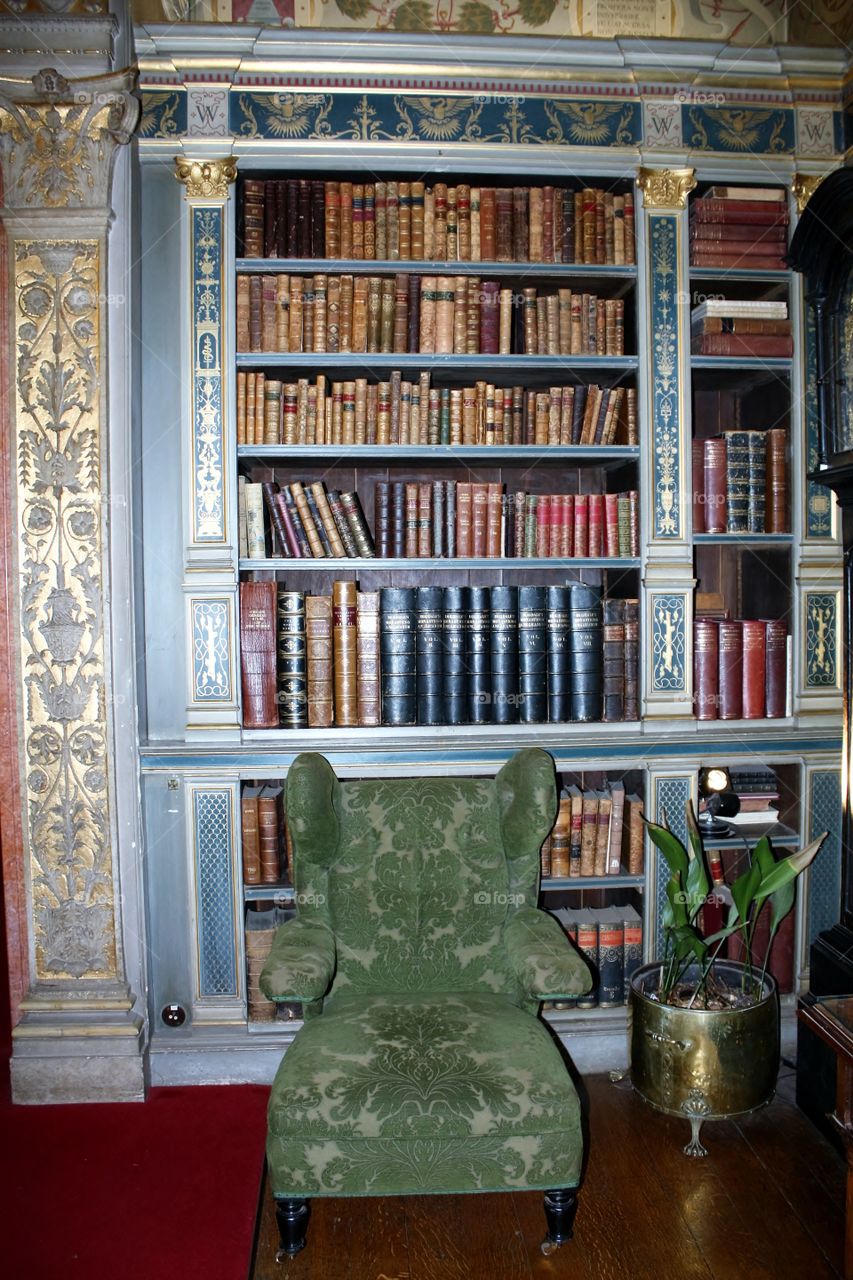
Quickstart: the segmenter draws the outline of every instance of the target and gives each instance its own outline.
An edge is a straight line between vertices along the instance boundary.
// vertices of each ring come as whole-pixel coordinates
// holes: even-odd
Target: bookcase
[[[251,1017],[247,941],[257,964],[257,909],[292,910],[289,884],[243,884],[241,812],[245,786],[282,787],[297,752],[319,749],[344,776],[492,773],[518,747],[536,743],[553,753],[561,785],[601,794],[617,782],[680,834],[700,765],[766,763],[780,780],[780,841],[791,844],[839,823],[839,566],[833,507],[804,479],[814,426],[809,378],[810,345],[797,279],[783,269],[690,267],[689,206],[713,184],[755,181],[747,159],[697,154],[695,172],[669,168],[608,128],[583,145],[557,130],[539,145],[479,141],[476,130],[450,145],[418,129],[326,133],[326,123],[349,99],[340,86],[323,93],[275,91],[231,87],[227,139],[182,137],[178,185],[165,158],[175,140],[156,131],[142,141],[143,358],[140,489],[142,629],[147,650],[142,777],[148,839],[152,1058],[156,1079],[265,1078],[289,1041],[298,1009],[277,1020]],[[334,583],[354,583],[368,596],[392,589],[562,587],[576,582],[612,601],[638,601],[637,667],[626,677],[623,615],[622,715],[606,718],[602,638],[598,715],[552,715],[526,706],[518,664],[505,693],[512,712],[501,722],[469,714],[384,715],[381,691],[352,715],[325,720],[249,728],[241,685],[240,591],[272,581],[292,595],[332,596]],[[247,255],[241,202],[246,183],[300,181],[310,184],[401,185],[631,193],[635,212],[635,260],[616,263],[450,259],[385,258]],[[693,533],[692,445],[736,426],[747,432],[784,428],[787,485],[781,532]],[[785,621],[785,714],[753,719],[697,719],[694,704],[694,618],[719,620],[729,617]],[[357,496],[376,555],[309,555],[260,508],[261,534],[250,551],[246,486],[294,484]],[[691,310],[704,296],[788,302],[793,329],[793,357],[692,354]],[[640,870],[542,879],[541,905],[570,911],[629,907],[641,920],[643,957],[655,955],[663,897],[662,867],[648,846]],[[389,281],[385,296],[419,300],[419,325],[387,308],[383,351],[381,283],[372,351],[328,350],[330,279],[372,277]],[[624,354],[560,353],[560,290],[620,303]],[[270,316],[283,278],[317,285],[325,295],[326,349],[295,350],[264,330],[264,282]],[[547,1010],[583,1069],[625,1062],[625,1008]],[[837,866],[831,853],[800,894],[791,942],[794,991],[803,978],[809,939],[836,910]],[[609,445],[596,438],[574,442],[564,391],[590,387],[625,391]],[[599,554],[589,554],[589,495],[637,495],[635,543],[601,541]],[[449,556],[448,481],[455,484],[457,546],[460,484],[487,489],[479,554]],[[562,517],[518,544],[516,495],[572,495],[571,538]],[[441,350],[419,351],[425,278],[454,282]],[[418,486],[414,520],[433,518],[408,545],[392,514],[394,484]],[[271,422],[257,413],[248,429],[248,378],[273,383]],[[764,185],[786,187],[785,208],[796,218],[789,161],[769,160]],[[451,313],[475,285],[481,325]],[[530,310],[545,324],[544,350],[528,344]],[[500,291],[519,315],[503,326],[510,348],[501,350]],[[359,110],[391,111],[388,93],[365,94]],[[586,554],[578,554],[576,511],[586,505]],[[488,485],[503,498],[488,535]],[[526,288],[558,300],[549,306],[530,309]],[[286,110],[306,123],[283,133]],[[627,391],[634,393],[636,426],[628,420]],[[168,374],[180,352],[180,379]]]

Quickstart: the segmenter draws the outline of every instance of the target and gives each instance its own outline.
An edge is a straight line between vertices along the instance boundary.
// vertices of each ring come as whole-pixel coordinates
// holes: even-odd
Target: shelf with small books
[[[605,287],[629,287],[637,278],[636,264],[601,264],[499,261],[495,259],[472,261],[376,259],[337,259],[333,262],[335,271],[350,274],[368,271],[386,274],[438,274],[452,271],[453,275],[499,274],[509,279],[536,277],[543,279],[557,279],[568,282],[594,280],[608,282]],[[239,274],[321,274],[329,270],[330,259],[253,258],[238,257],[234,263]]]
[[[620,465],[626,460],[638,460],[640,451],[637,445],[607,445],[417,444],[283,444],[241,444],[237,449],[238,462],[251,466],[267,466],[281,462],[306,461],[399,462],[422,462],[431,464],[478,463],[485,465],[499,463],[522,469],[534,464],[536,468],[588,464],[609,468]]]
[[[343,558],[303,559],[272,558],[239,560],[240,572],[269,570],[293,573],[314,573],[319,569],[340,574],[357,568],[362,578],[367,571],[371,578],[396,570],[414,570],[420,571],[487,569],[505,571],[519,570],[541,572],[551,572],[566,569],[637,569],[640,565],[639,557],[620,556],[606,557],[599,556],[535,558],[513,557],[457,557],[448,558],[428,557]]]

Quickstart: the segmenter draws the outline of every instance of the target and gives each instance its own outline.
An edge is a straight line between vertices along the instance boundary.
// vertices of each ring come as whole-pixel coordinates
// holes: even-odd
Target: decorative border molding
[[[190,705],[208,708],[213,704],[233,706],[235,702],[234,605],[233,595],[211,595],[189,597],[192,662],[192,693]]]
[[[839,593],[835,591],[804,591],[803,603],[805,662],[804,668],[806,689],[840,689],[841,675],[838,648],[839,622]]]
[[[190,539],[193,544],[224,545],[227,541],[223,391],[224,207],[219,204],[191,204],[189,211],[190,258],[192,310],[191,314],[192,488]]]
[[[649,613],[651,624],[651,688],[654,693],[687,693],[689,687],[687,679],[686,656],[693,646],[688,647],[687,620],[689,615],[688,602],[688,593],[670,593],[652,592]]]
[[[807,304],[803,308],[803,406],[805,469],[806,473],[817,471],[819,454],[819,414],[817,390],[816,333],[815,319],[812,307]],[[830,541],[834,539],[834,503],[832,491],[828,488],[804,477],[805,491],[805,536],[807,540]]]
[[[664,542],[683,540],[685,535],[682,501],[682,474],[688,463],[681,457],[682,403],[682,365],[678,302],[681,291],[681,268],[679,260],[679,223],[677,215],[652,213],[646,219],[649,262],[649,299],[651,350],[651,437],[653,487],[652,538]]]

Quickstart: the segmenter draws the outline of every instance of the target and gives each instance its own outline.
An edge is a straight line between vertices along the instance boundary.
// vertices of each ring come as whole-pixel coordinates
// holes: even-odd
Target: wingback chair
[[[286,813],[293,844],[298,915],[279,928],[259,985],[273,1001],[302,1001],[305,1020],[278,1069],[269,1103],[267,1156],[281,1239],[280,1259],[304,1247],[310,1197],[545,1190],[546,1253],[571,1237],[583,1152],[579,1100],[559,1049],[537,1013],[541,1001],[575,996],[591,989],[591,973],[553,918],[537,908],[540,846],[553,825],[557,804],[553,759],[543,750],[526,749],[513,756],[494,778],[452,777],[339,781],[325,758],[315,752],[298,755],[287,776]]]

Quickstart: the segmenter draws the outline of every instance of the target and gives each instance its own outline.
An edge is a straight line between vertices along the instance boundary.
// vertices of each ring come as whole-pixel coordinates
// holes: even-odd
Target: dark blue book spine
[[[467,722],[466,621],[468,587],[454,585],[443,587],[443,692],[444,724],[459,725]]]
[[[416,652],[415,593],[413,588],[401,588],[391,587],[380,590],[380,652],[382,724],[396,726],[416,724]]]
[[[543,586],[523,585],[518,588],[518,644],[519,704],[520,720],[524,723],[544,723],[548,717],[546,625],[545,612],[546,590]]]

